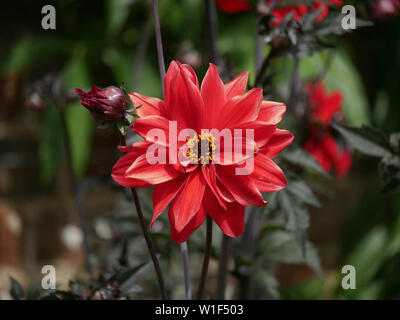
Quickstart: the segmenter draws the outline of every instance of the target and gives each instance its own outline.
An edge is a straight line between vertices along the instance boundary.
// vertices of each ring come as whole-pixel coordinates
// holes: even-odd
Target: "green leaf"
[[[120,290],[122,295],[127,295],[131,293],[137,292],[141,290],[141,288],[138,284],[138,283],[146,274],[151,266],[151,262],[150,261],[146,263],[144,263],[133,269],[129,271],[129,276],[126,276],[124,281],[121,283]]]
[[[383,157],[390,156],[392,152],[391,147],[387,140],[380,132],[376,130],[366,126],[362,126],[361,128],[349,127],[335,123],[332,123],[333,128],[340,132],[353,147],[359,151],[367,155],[378,157]]]
[[[369,282],[377,273],[384,263],[387,256],[388,248],[388,235],[384,226],[380,225],[370,231],[350,254],[345,264],[353,265],[357,272],[357,287],[361,287]]]
[[[304,208],[299,206],[299,204],[294,200],[291,197],[286,191],[279,192],[279,194],[283,211],[285,216],[286,222],[286,229],[291,231],[304,230],[309,227],[309,216],[307,210]]]
[[[10,292],[11,296],[14,300],[23,300],[24,298],[24,292],[22,287],[19,282],[14,279],[14,278],[10,276],[11,286],[11,288]]]

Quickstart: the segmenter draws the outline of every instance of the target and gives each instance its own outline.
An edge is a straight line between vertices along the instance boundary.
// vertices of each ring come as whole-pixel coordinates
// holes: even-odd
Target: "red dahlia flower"
[[[80,97],[82,101],[81,104],[87,108],[95,119],[103,121],[114,121],[119,119],[123,117],[125,113],[127,107],[127,103],[125,95],[122,90],[114,86],[109,86],[104,89],[100,89],[95,86],[93,86],[91,90],[87,92],[87,93],[80,89],[79,88],[75,89],[77,93]]]
[[[289,13],[293,12],[294,16],[292,17],[298,22],[303,16],[307,14],[309,9],[307,5],[298,5],[296,6],[290,6],[274,9],[271,13],[274,18],[272,24],[275,26],[279,26],[281,22]],[[250,11],[252,8],[248,2],[244,0],[217,0],[218,7],[223,11],[228,13],[232,13]],[[317,22],[319,22],[325,18],[328,14],[329,10],[328,5],[323,2],[315,0],[310,10],[314,11],[322,7],[322,11],[317,18]],[[339,6],[343,6],[342,0],[328,0],[332,5]],[[273,0],[266,0],[267,5],[271,4]],[[282,2],[282,0],[278,0],[278,2]]]
[[[244,229],[244,210],[246,206],[261,206],[266,205],[260,192],[275,192],[285,187],[287,183],[283,172],[272,159],[293,141],[291,132],[275,128],[286,110],[285,104],[263,101],[262,89],[253,89],[245,93],[249,73],[243,73],[225,85],[219,77],[217,66],[211,64],[200,87],[196,74],[190,66],[172,61],[165,78],[165,99],[152,98],[136,93],[131,93],[130,97],[134,105],[139,106],[136,111],[140,117],[132,126],[133,130],[145,139],[121,150],[128,153],[121,157],[113,169],[112,176],[117,183],[127,187],[143,187],[155,185],[153,200],[154,209],[152,224],[169,205],[169,216],[172,238],[175,242],[183,242],[200,226],[208,214],[219,226],[226,235],[233,237],[240,235]],[[239,140],[232,149],[224,143],[229,141],[229,134],[225,135],[221,144],[217,133],[230,133]],[[252,132],[252,137],[248,138],[247,132]],[[246,138],[241,132],[246,131]],[[175,140],[179,132],[179,140]]]
[[[306,89],[309,93],[310,101],[312,107],[311,116],[312,123],[310,126],[310,135],[303,148],[310,153],[325,171],[329,172],[332,167],[334,168],[338,177],[344,176],[350,169],[352,163],[352,159],[349,151],[344,147],[340,147],[332,135],[328,132],[328,128],[333,118],[341,109],[343,97],[340,91],[335,91],[329,94],[326,91],[323,83],[319,83],[315,85],[308,85]]]

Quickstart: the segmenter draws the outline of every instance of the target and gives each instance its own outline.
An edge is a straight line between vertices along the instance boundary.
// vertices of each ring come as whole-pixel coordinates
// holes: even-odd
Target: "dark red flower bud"
[[[104,89],[100,89],[95,86],[93,86],[91,90],[86,93],[82,90],[78,88],[75,89],[82,101],[81,104],[87,108],[95,119],[105,121],[113,121],[121,119],[124,115],[126,111],[127,105],[127,101],[125,95],[122,90],[114,86],[109,86]]]
[[[372,5],[372,9],[374,17],[378,19],[381,19],[389,16],[393,16],[398,15],[398,14],[400,7],[400,1],[398,0],[375,0],[375,1]]]

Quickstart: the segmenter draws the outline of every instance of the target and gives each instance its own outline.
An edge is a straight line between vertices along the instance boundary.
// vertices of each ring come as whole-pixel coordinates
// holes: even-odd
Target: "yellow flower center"
[[[192,163],[198,164],[202,164],[204,166],[213,160],[213,156],[215,152],[216,147],[215,145],[214,138],[211,133],[206,132],[202,132],[200,135],[194,134],[193,137],[188,139],[187,143],[188,149],[186,152],[186,156],[190,159]]]

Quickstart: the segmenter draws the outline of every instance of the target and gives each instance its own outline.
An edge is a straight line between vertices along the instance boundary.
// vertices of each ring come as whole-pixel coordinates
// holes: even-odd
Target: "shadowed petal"
[[[202,166],[201,170],[202,170],[204,178],[207,183],[209,187],[212,191],[218,202],[221,207],[226,210],[227,206],[224,200],[218,191],[215,168],[214,164],[211,163],[209,166]]]
[[[262,153],[269,157],[269,158],[273,158],[277,156],[281,151],[291,144],[294,138],[293,134],[286,130],[277,129],[268,141],[264,148],[260,148],[260,153]]]
[[[159,184],[170,180],[182,174],[182,173],[175,170],[172,165],[168,164],[162,164],[158,163],[154,164],[150,164],[147,159],[145,153],[136,159],[130,166],[126,171],[125,175],[128,178],[138,179],[151,184]]]
[[[260,153],[254,158],[254,170],[251,176],[254,180],[257,187],[260,192],[275,192],[281,190],[286,187],[287,181],[283,172],[279,166],[272,160],[268,157]]]
[[[167,207],[171,201],[175,198],[176,194],[180,191],[184,184],[187,178],[187,175],[181,175],[174,179],[161,184],[156,185],[154,189],[153,196],[153,215],[151,223],[151,226],[158,217]]]
[[[161,116],[157,116],[149,116],[142,118],[137,119],[132,126],[132,130],[134,131],[145,139],[150,142],[156,142],[161,145],[168,146],[169,140],[168,142],[169,136],[169,120]],[[152,135],[151,133],[157,134],[160,130],[165,134],[160,136]]]
[[[261,193],[260,193],[252,179],[249,175],[237,175],[235,170],[237,166],[231,165],[233,166],[218,166],[217,171],[217,176],[223,184],[231,193],[235,200],[244,206],[262,206],[266,204],[262,197]]]
[[[183,230],[193,217],[199,210],[201,205],[205,188],[205,182],[201,170],[196,170],[190,173],[183,188],[172,205],[175,219],[175,228],[179,233]]]
[[[218,225],[225,234],[231,237],[236,237],[242,234],[244,230],[244,219],[245,211],[244,207],[236,202],[228,204],[227,210],[222,209],[216,202],[213,194],[209,193],[205,194],[204,201],[204,206],[211,217]]]
[[[181,243],[187,240],[187,239],[195,230],[199,228],[205,219],[207,215],[206,211],[201,207],[200,206],[199,210],[189,222],[184,229],[179,232],[176,230],[175,226],[176,222],[175,221],[175,217],[172,209],[173,205],[171,205],[168,213],[169,221],[170,221],[171,235],[172,240],[178,243]]]

